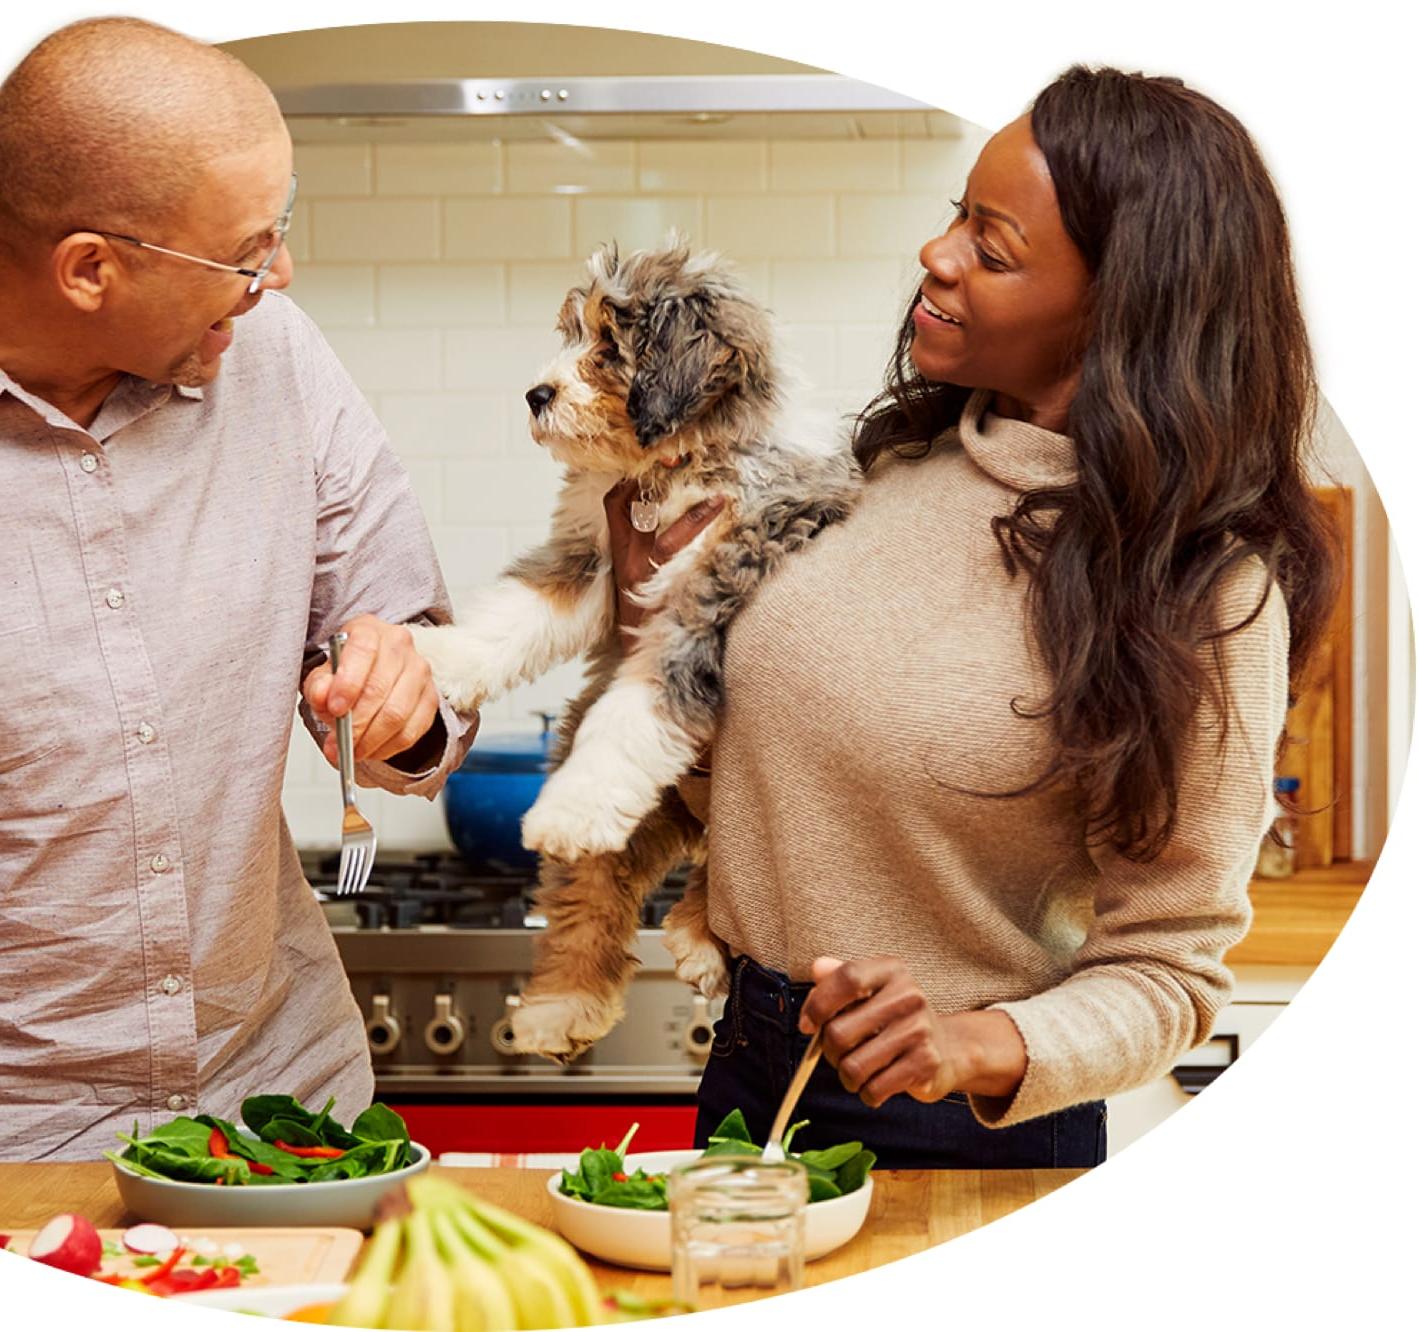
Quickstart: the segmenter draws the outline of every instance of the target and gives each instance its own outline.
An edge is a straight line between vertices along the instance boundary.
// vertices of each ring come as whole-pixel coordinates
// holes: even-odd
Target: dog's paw
[[[560,1063],[569,1063],[612,1029],[619,1016],[614,1006],[583,993],[524,996],[512,1015],[513,1047],[519,1053],[539,1055]]]
[[[456,709],[462,712],[476,711],[494,691],[480,669],[480,663],[470,658],[466,645],[455,627],[409,625],[415,649],[430,665],[435,685],[441,695]]]
[[[623,850],[640,821],[640,814],[627,814],[626,807],[632,796],[616,787],[597,784],[564,767],[550,777],[522,822],[523,843],[526,848],[565,861],[574,861],[586,855],[602,854]]]
[[[665,925],[664,944],[674,959],[676,976],[709,1000],[727,995],[729,991],[729,975],[723,950],[715,940],[683,928],[675,929],[667,918]]]

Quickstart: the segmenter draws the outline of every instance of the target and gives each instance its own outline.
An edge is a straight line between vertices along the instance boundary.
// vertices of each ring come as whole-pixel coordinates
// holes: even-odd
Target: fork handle
[[[350,716],[348,711],[336,719],[335,724],[340,775],[342,784],[343,803],[347,806],[355,804],[355,791],[353,743]],[[329,641],[328,651],[332,672],[338,670],[341,652],[348,636],[344,631],[335,634]]]

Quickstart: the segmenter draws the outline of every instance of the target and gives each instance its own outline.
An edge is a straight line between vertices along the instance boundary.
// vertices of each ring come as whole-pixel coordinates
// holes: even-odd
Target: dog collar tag
[[[630,517],[633,528],[642,534],[656,531],[659,525],[660,509],[659,503],[649,498],[638,497],[632,501],[630,508]]]

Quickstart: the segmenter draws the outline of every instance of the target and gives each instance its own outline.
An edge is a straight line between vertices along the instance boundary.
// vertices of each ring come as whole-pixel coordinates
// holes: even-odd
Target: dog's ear
[[[697,415],[701,406],[724,391],[735,359],[734,351],[711,331],[703,312],[703,298],[692,296],[665,298],[651,306],[637,335],[635,372],[628,392],[627,411],[641,446],[646,447],[671,434]]]

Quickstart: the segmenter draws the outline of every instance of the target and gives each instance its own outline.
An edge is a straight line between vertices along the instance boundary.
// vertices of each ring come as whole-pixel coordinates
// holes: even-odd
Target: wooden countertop
[[[811,1285],[861,1272],[957,1237],[1011,1213],[1086,1173],[1078,1169],[1031,1170],[874,1172],[874,1195],[868,1217],[860,1233],[844,1247],[806,1266],[806,1283]],[[124,1212],[107,1163],[0,1164],[0,1233],[39,1227],[58,1212],[80,1212],[100,1228],[129,1225],[138,1219]],[[543,1169],[435,1169],[439,1174],[539,1224],[552,1228],[552,1211],[544,1180],[550,1172]],[[669,1274],[642,1272],[591,1262],[603,1290],[620,1289],[648,1298],[669,1298],[671,1291]]]
[[[1320,868],[1306,868],[1285,879],[1254,878],[1249,887],[1254,916],[1248,935],[1225,956],[1229,965],[1266,965],[1315,967],[1323,958],[1356,905],[1373,869],[1373,862],[1347,861]]]

